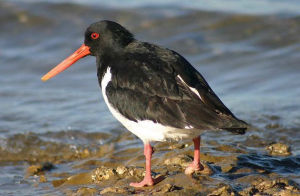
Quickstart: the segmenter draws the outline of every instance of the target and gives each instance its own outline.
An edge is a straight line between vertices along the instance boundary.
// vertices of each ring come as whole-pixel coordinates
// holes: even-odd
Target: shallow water
[[[238,136],[223,132],[207,133],[203,135],[202,152],[217,156],[231,156],[235,152],[218,149],[223,145],[228,145],[243,152],[238,152],[237,168],[264,169],[300,183],[300,100],[300,55],[300,22],[299,3],[291,0],[271,6],[264,10],[259,8],[259,3],[252,5],[252,11],[237,3],[233,10],[212,3],[205,8],[199,5],[191,6],[167,2],[163,5],[156,3],[139,3],[132,1],[127,5],[114,1],[110,4],[100,4],[90,1],[85,5],[71,1],[58,2],[36,1],[0,1],[0,8],[0,145],[0,194],[20,194],[27,195],[49,193],[60,194],[64,192],[48,183],[36,185],[36,177],[24,177],[29,164],[52,162],[56,167],[53,172],[75,174],[93,169],[98,165],[89,165],[85,168],[79,166],[88,160],[92,160],[107,164],[115,163],[132,166],[143,166],[142,143],[135,137],[126,131],[111,115],[105,105],[101,95],[96,76],[94,57],[87,57],[63,73],[46,83],[40,82],[40,77],[81,45],[85,28],[91,23],[101,19],[108,19],[117,21],[132,31],[138,39],[155,43],[176,50],[188,59],[204,76],[214,90],[228,107],[239,117],[253,125],[246,135]],[[264,148],[275,141],[290,145],[292,154],[284,157],[270,156]],[[219,171],[211,177],[217,182],[226,179],[231,186],[236,186],[237,181],[229,182],[242,176]],[[163,160],[158,155],[166,155],[169,150],[160,150],[154,161],[159,163]],[[48,177],[49,181],[56,179],[51,171]],[[86,157],[83,152],[86,148],[90,153]],[[79,188],[72,185],[70,189]],[[262,2],[269,5],[267,0]]]

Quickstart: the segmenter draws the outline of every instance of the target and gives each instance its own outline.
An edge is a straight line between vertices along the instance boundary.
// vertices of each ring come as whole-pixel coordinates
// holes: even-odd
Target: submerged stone
[[[287,156],[291,155],[291,150],[289,146],[285,144],[281,143],[276,143],[272,144],[266,147],[266,151],[267,149],[270,155],[279,156],[277,155],[282,156]]]
[[[29,166],[26,171],[26,176],[29,177],[27,176],[38,175],[42,174],[46,171],[49,171],[55,168],[55,166],[51,163],[47,162],[43,164],[33,165]]]
[[[46,179],[45,175],[41,175],[39,179],[40,184],[41,183],[43,183],[47,182],[47,177]]]
[[[300,190],[297,184],[293,182],[283,178],[279,178],[271,180],[269,179],[263,179],[261,178],[256,181],[252,182],[252,186],[245,189],[238,193],[243,196],[256,194],[259,195],[277,195],[277,196],[281,195],[288,196],[300,195]]]
[[[90,173],[80,173],[69,177],[65,179],[57,180],[52,181],[53,186],[55,187],[65,185],[76,185],[89,184],[93,182]]]
[[[26,171],[26,176],[38,175],[37,174],[41,171],[42,166],[40,165],[32,165],[28,167]]]
[[[53,187],[57,187],[60,186],[68,180],[66,179],[62,179],[58,180],[53,180],[52,183]]]

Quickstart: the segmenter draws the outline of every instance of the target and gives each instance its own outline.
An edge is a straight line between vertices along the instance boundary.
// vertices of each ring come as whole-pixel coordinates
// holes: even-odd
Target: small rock
[[[47,177],[46,179],[45,175],[41,175],[39,179],[40,184],[41,183],[43,183],[47,182]]]
[[[276,144],[272,144],[266,147],[266,150],[268,150],[270,155],[273,155],[278,156],[276,155],[283,156],[287,156],[291,155],[290,147],[288,145],[281,143],[274,143]]]
[[[102,181],[103,180],[107,180],[109,179],[117,174],[115,170],[114,169],[102,166],[98,168],[93,171],[92,178],[93,182],[98,183]]]
[[[235,196],[236,194],[232,188],[231,186],[227,185],[221,185],[221,187],[217,188],[207,195],[210,196]]]
[[[142,168],[128,167],[122,166],[118,166],[116,169],[102,166],[93,171],[92,177],[95,183],[96,182],[103,180],[105,180],[109,179],[113,177],[119,177],[121,178],[129,176],[143,177],[145,174],[145,170]]]
[[[299,191],[289,190],[282,190],[276,193],[274,193],[274,196],[299,196],[300,194],[300,192]]]
[[[129,189],[130,188],[124,187],[125,188],[119,187],[108,187],[104,189],[99,193],[101,194],[112,193],[125,194],[129,195],[127,194],[133,194],[134,192]]]
[[[235,174],[240,174],[251,173],[252,171],[252,169],[248,168],[241,168],[237,169],[234,173]],[[257,169],[256,171],[260,173],[261,173],[263,172],[259,172],[261,171]]]
[[[40,165],[32,165],[28,167],[26,173],[27,173],[26,176],[30,176],[37,175],[41,170],[42,166]]]
[[[238,193],[243,196],[250,195],[258,194],[256,195],[273,195],[282,196],[286,195],[287,196],[300,195],[300,189],[296,185],[291,183],[288,179],[278,178],[274,180],[267,180],[259,179],[256,181],[252,183],[252,186],[245,189]]]
[[[219,166],[220,166],[223,173],[231,172],[232,171],[237,168],[237,160],[234,158],[230,159],[223,159],[225,160],[217,163],[215,164]]]
[[[174,186],[170,184],[165,184],[161,190],[159,191],[162,193],[164,193],[171,192],[171,191]]]
[[[166,193],[171,192],[175,190],[178,190],[183,189],[174,185],[168,184],[163,184],[165,185],[158,187],[160,188],[155,189],[154,192],[157,193],[161,194],[162,193]]]
[[[281,127],[280,124],[276,123],[270,123],[265,126],[267,129],[277,129]]]
[[[67,179],[62,179],[58,180],[53,180],[52,183],[53,187],[57,187],[61,185],[67,181]]]
[[[113,153],[115,149],[115,145],[112,141],[111,143],[101,145],[96,153],[96,156],[102,157],[108,153]]]
[[[240,153],[247,153],[243,150],[239,149],[236,147],[235,147],[228,145],[219,145],[221,146],[217,146],[215,149],[219,151],[225,152]]]
[[[43,173],[45,171],[49,171],[55,168],[55,166],[51,163],[47,162],[42,165],[32,165],[28,167],[26,173],[27,173],[26,176],[39,175]]]
[[[80,157],[83,159],[89,157],[91,153],[90,152],[88,149],[84,149],[84,150],[80,152]]]
[[[201,160],[206,160],[204,161],[215,163],[215,164],[225,162],[232,162],[230,163],[237,161],[237,155],[223,156],[214,156],[208,153],[205,153],[200,155]]]
[[[184,168],[189,166],[190,162],[194,161],[193,160],[193,158],[189,156],[184,154],[180,154],[180,155],[166,159],[164,162],[165,165],[179,165]]]
[[[82,188],[79,188],[75,194],[71,194],[73,195],[76,196],[92,196],[97,195],[97,190],[93,188],[84,187],[80,187]]]
[[[256,183],[256,184],[268,179],[266,176],[257,175],[253,174],[249,175],[245,175],[236,179],[236,182],[239,184],[247,186],[247,185],[252,184],[252,185]]]
[[[123,174],[128,172],[128,168],[123,166],[118,166],[116,170],[116,171],[119,175],[123,175]]]
[[[239,195],[243,196],[256,195],[257,192],[258,194],[258,190],[253,187],[250,187],[246,188],[239,192]]]
[[[221,165],[221,169],[223,173],[226,173],[231,171],[236,165],[234,164],[226,164],[222,166]]]
[[[64,183],[64,185],[75,185],[88,184],[93,182],[92,176],[90,172],[86,173],[79,173],[72,176],[68,177]]]

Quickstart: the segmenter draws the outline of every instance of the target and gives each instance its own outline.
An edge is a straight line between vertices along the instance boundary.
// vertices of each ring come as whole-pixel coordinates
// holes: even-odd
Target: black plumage
[[[89,26],[85,33],[85,43],[70,56],[41,78],[45,81],[53,77],[70,66],[78,60],[88,55],[92,55],[96,57],[98,81],[102,89],[104,100],[112,114],[130,131],[142,139],[144,143],[144,154],[146,158],[146,171],[144,179],[138,183],[129,184],[134,187],[152,186],[160,181],[160,178],[153,179],[151,175],[151,159],[153,151],[151,144],[152,141],[164,141],[170,139],[193,139],[194,145],[194,161],[185,169],[185,173],[189,175],[204,168],[200,162],[200,136],[203,131],[224,129],[232,132],[241,134],[245,132],[247,125],[244,121],[237,119],[232,113],[221,101],[213,91],[200,73],[183,57],[174,51],[148,43],[137,41],[130,32],[120,25],[111,21],[100,21]]]
[[[148,43],[139,41],[133,38],[132,34],[120,25],[116,23],[108,21],[102,21],[91,25],[87,30],[85,44],[89,46],[90,38],[90,33],[95,31],[105,35],[97,46],[97,52],[94,54],[97,59],[97,67],[99,82],[100,86],[103,75],[107,68],[111,67],[112,79],[106,88],[106,94],[111,105],[118,110],[118,112],[130,120],[134,121],[141,120],[151,120],[167,126],[183,129],[187,127],[192,127],[196,129],[207,130],[225,129],[237,133],[244,133],[247,126],[245,122],[238,119],[231,112],[221,101],[213,91],[200,73],[183,57],[174,51]],[[190,88],[196,89],[200,97],[195,93]],[[119,34],[122,36],[117,39],[115,38]],[[119,29],[112,32],[109,29],[115,29]],[[113,38],[107,40],[107,36]]]

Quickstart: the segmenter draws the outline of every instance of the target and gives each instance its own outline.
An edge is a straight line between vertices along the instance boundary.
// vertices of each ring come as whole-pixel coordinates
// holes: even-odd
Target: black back
[[[174,51],[151,44],[135,40],[132,34],[126,29],[117,23],[110,21],[101,21],[95,23],[88,27],[85,33],[85,44],[90,47],[91,55],[96,56],[97,62],[97,73],[100,86],[104,74],[109,66],[113,77],[106,87],[106,94],[111,105],[123,115],[132,121],[143,120],[151,120],[169,126],[183,129],[192,127],[196,129],[206,130],[219,129],[224,129],[238,133],[243,133],[248,125],[243,121],[237,119],[225,105],[221,101],[213,91],[200,73],[183,57]],[[94,31],[100,35],[98,39],[92,39],[91,35]]]
[[[104,56],[99,62],[98,74],[100,83],[104,71],[106,71],[106,67],[111,67],[112,76],[112,80],[106,88],[106,93],[110,102],[121,114],[134,121],[141,120],[151,120],[169,126],[183,129],[187,127],[192,127],[203,130],[220,129],[227,129],[233,132],[242,133],[244,132],[246,125],[243,121],[238,120],[224,104],[219,99],[199,72],[186,60],[176,52],[147,43],[135,41],[127,46],[122,53],[112,54],[115,56]],[[195,88],[201,97],[200,99],[189,87]]]

